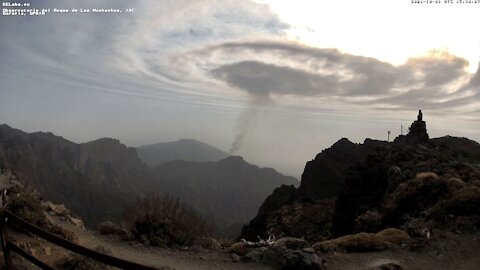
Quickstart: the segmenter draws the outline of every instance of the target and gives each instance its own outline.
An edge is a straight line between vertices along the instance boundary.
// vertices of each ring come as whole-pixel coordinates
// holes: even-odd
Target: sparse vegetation
[[[476,186],[470,186],[460,189],[455,192],[449,197],[441,201],[432,209],[432,213],[437,217],[441,217],[449,214],[458,216],[469,215],[480,215],[480,188]]]
[[[416,178],[401,184],[387,199],[385,203],[386,217],[387,222],[395,222],[406,216],[414,216],[427,209],[433,206],[441,199],[449,195],[451,191],[450,188],[449,181],[442,177],[438,177],[433,174],[418,174]]]
[[[74,243],[78,242],[78,238],[73,232],[69,230],[52,223],[47,219],[41,200],[38,194],[33,190],[24,189],[19,192],[12,195],[7,206],[10,211],[14,214],[27,221],[49,232],[59,236]],[[15,229],[22,231],[15,226],[14,222],[11,226]]]
[[[355,226],[355,231],[358,232],[373,232],[378,231],[378,230],[381,226],[383,216],[380,212],[368,210],[363,214],[356,218],[354,226]]]
[[[176,198],[168,195],[160,195],[151,193],[142,198],[137,198],[124,212],[124,222],[128,230],[132,232],[137,238],[146,243],[155,246],[190,245],[195,239],[206,235],[209,230],[208,223],[190,206]]]
[[[390,228],[374,234],[375,233],[360,233],[348,235],[334,239],[316,243],[313,246],[315,250],[322,252],[360,252],[379,251],[384,250],[395,245],[399,245],[403,243],[408,242],[410,238],[407,233],[401,230],[393,228]]]
[[[10,198],[8,205],[8,209],[14,214],[27,221],[38,226],[42,227],[46,225],[46,217],[44,213],[40,198],[31,192],[25,191],[16,194]]]

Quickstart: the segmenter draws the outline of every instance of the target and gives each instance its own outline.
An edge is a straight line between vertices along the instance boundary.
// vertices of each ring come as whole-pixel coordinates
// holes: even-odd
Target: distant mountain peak
[[[206,144],[202,142],[192,138],[182,138],[176,141],[177,142],[186,142],[195,143],[199,143]]]
[[[242,163],[246,163],[243,157],[241,156],[229,156],[221,160],[219,161],[221,162],[229,162]]]
[[[145,145],[137,147],[138,157],[150,166],[155,166],[166,163],[171,161],[180,160],[197,162],[218,161],[228,156],[227,153],[213,146],[195,139],[186,138],[171,142],[164,142],[155,144]]]

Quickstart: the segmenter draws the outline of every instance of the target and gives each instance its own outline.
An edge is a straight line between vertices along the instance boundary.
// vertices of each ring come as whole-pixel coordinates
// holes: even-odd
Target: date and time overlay
[[[34,7],[28,2],[2,2],[2,16],[43,16],[47,15],[70,14],[110,14],[135,13],[135,8],[94,8],[84,7],[74,8]],[[413,5],[480,5],[480,0],[404,0]]]
[[[135,8],[91,8],[87,7],[71,8],[62,8],[50,7],[46,8],[40,7],[33,7],[31,3],[27,2],[2,2],[2,16],[43,16],[47,15],[70,14],[114,14],[131,13],[135,13]]]

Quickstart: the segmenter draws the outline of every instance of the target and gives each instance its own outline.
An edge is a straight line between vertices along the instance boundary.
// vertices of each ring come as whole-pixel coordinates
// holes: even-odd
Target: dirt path
[[[245,270],[249,269],[262,270],[271,270],[275,268],[269,266],[258,264],[242,262],[234,262],[228,252],[203,250],[197,252],[181,251],[175,251],[164,249],[146,247],[142,245],[129,245],[128,243],[109,237],[95,234],[95,233],[81,230],[72,226],[70,229],[74,230],[79,238],[79,244],[91,248],[93,248],[100,245],[112,251],[112,254],[117,257],[155,267],[168,266],[177,270],[190,270],[194,269],[203,270]]]
[[[380,252],[322,255],[326,260],[328,270],[356,270],[377,269],[381,265],[388,263],[399,264],[403,269],[416,270],[434,269],[449,270],[475,270],[480,269],[480,234],[470,235],[463,235],[449,234],[439,239],[428,242],[425,247],[413,251],[408,249],[398,248]],[[112,251],[114,256],[128,260],[159,268],[165,266],[178,270],[191,270],[195,269],[202,270],[245,270],[249,269],[262,270],[274,270],[274,267],[256,263],[238,262],[233,261],[228,251],[212,251],[203,249],[195,252],[189,251],[180,251],[148,247],[141,245],[132,245],[112,237],[100,235],[94,232],[86,231],[72,225],[62,225],[75,232],[81,245],[92,248],[100,245]]]

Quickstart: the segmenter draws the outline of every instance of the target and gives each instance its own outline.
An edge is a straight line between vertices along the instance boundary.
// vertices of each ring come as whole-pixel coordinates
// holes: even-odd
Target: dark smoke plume
[[[250,130],[250,128],[254,120],[260,112],[261,108],[271,103],[271,99],[269,97],[261,96],[252,96],[252,99],[247,107],[244,112],[240,115],[238,119],[237,132],[234,140],[229,151],[229,154],[232,155],[236,154],[243,146]]]

